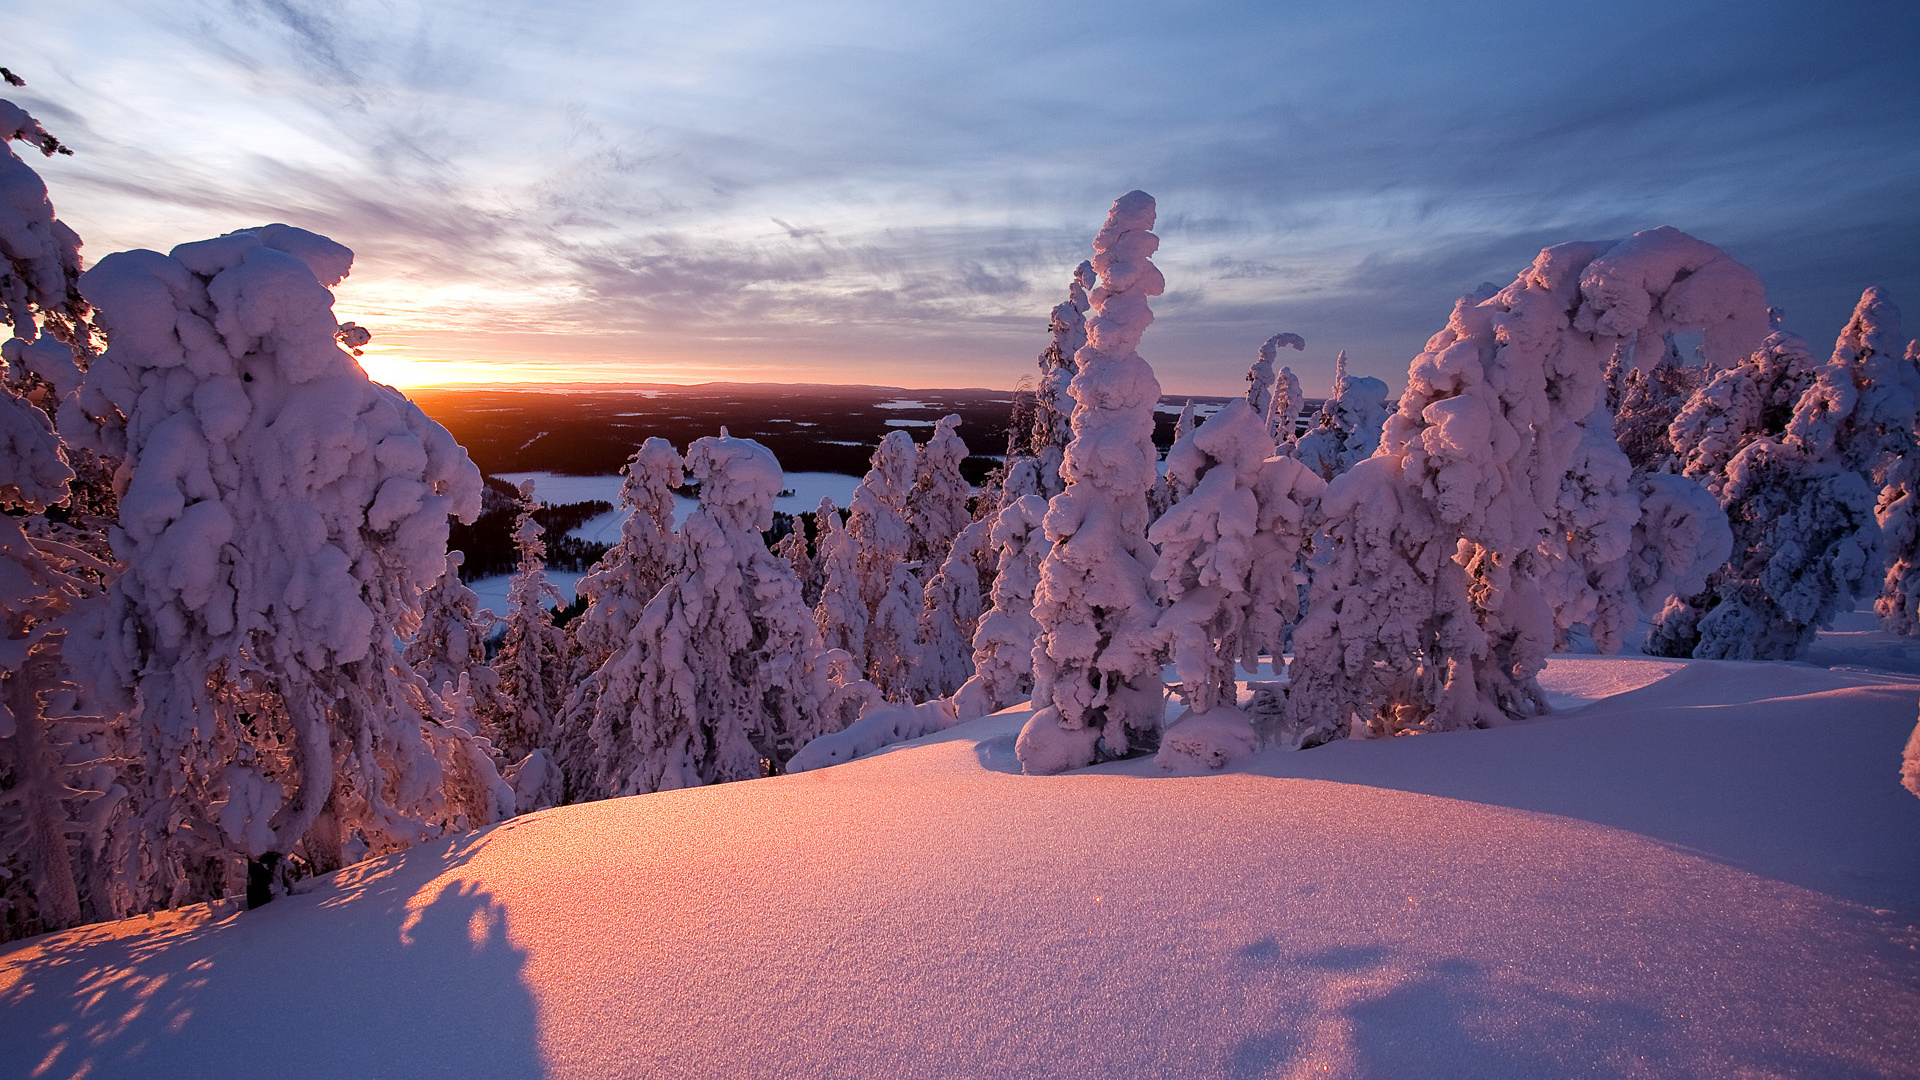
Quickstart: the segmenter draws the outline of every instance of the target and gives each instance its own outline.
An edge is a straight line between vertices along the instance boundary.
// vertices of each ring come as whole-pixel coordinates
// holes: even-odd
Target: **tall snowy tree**
[[[623,467],[619,507],[625,514],[619,539],[580,582],[577,590],[589,603],[574,625],[575,656],[573,681],[577,686],[623,645],[641,613],[668,578],[675,560],[674,517],[674,489],[684,481],[684,461],[667,439],[647,438]]]
[[[1385,422],[1391,411],[1388,386],[1377,378],[1348,376],[1346,355],[1343,349],[1336,358],[1336,373],[1332,390],[1312,428],[1297,441],[1292,456],[1328,481],[1377,450]]]
[[[825,651],[790,566],[767,550],[760,533],[769,527],[783,475],[774,455],[755,441],[728,437],[723,428],[721,437],[697,439],[687,450],[686,467],[700,484],[700,503],[678,532],[679,560],[673,576],[648,605],[626,648],[612,659],[592,723],[597,795],[608,797],[757,777],[779,769],[801,734],[816,732],[831,689],[828,679],[831,654]]]
[[[221,895],[238,860],[249,860],[250,895],[259,900],[279,857],[297,852],[316,870],[493,818],[492,777],[466,734],[422,716],[424,685],[399,656],[395,634],[414,620],[417,598],[444,570],[449,513],[471,519],[478,511],[480,476],[451,436],[395,390],[372,383],[339,345],[328,287],[347,275],[352,252],[326,238],[280,224],[177,247],[168,256],[144,250],[111,254],[83,276],[81,290],[99,310],[110,347],[90,366],[81,398],[102,419],[101,446],[125,457],[115,552],[126,562],[89,641],[96,685],[124,690],[139,719],[142,756],[136,771],[155,888],[167,903]]]
[[[1050,345],[1039,356],[1040,382],[1035,394],[1031,447],[1037,470],[1040,496],[1051,499],[1063,487],[1062,466],[1065,446],[1071,440],[1069,386],[1076,372],[1077,354],[1087,341],[1086,318],[1089,291],[1095,287],[1097,278],[1093,264],[1084,260],[1076,269],[1069,284],[1069,298],[1053,308],[1049,322]]]
[[[1103,283],[1093,292],[1088,344],[1079,351],[1070,392],[1076,405],[1062,471],[1067,486],[1051,501],[1043,527],[1052,546],[1043,562],[1033,612],[1041,634],[1034,647],[1035,713],[1017,739],[1016,752],[1026,772],[1052,773],[1157,747],[1164,696],[1154,624],[1159,610],[1149,588],[1153,552],[1146,538],[1148,515],[1146,493],[1155,480],[1158,452],[1151,438],[1160,386],[1136,346],[1153,317],[1147,300],[1164,292],[1164,278],[1150,259],[1158,247],[1153,198],[1134,190],[1117,199],[1095,240],[1092,265]]]
[[[1754,348],[1767,331],[1765,296],[1754,274],[1716,248],[1666,227],[1611,243],[1575,243],[1548,248],[1513,284],[1479,304],[1463,297],[1448,324],[1409,367],[1409,387],[1386,427],[1380,452],[1335,480],[1327,496],[1328,542],[1314,581],[1309,612],[1296,632],[1295,676],[1287,705],[1292,738],[1303,743],[1344,736],[1355,721],[1374,734],[1479,726],[1546,708],[1537,677],[1556,638],[1556,612],[1608,608],[1631,589],[1632,540],[1641,509],[1630,488],[1600,478],[1631,472],[1611,437],[1602,395],[1605,362],[1623,341],[1656,342],[1667,330],[1702,329],[1708,356],[1723,364]],[[1579,573],[1565,573],[1561,560],[1575,560]]]

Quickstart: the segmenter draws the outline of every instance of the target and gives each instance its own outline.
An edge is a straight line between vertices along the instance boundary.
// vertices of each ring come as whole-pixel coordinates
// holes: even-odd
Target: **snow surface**
[[[821,772],[564,807],[348,869],[254,913],[185,911],[37,937],[0,953],[0,1075],[158,1079],[257,1074],[265,1061],[295,1063],[301,1077],[778,1077],[1087,1076],[1124,1077],[1915,1077],[1920,1067],[1920,806],[1895,777],[1920,694],[1920,680],[1804,665],[1559,656],[1540,679],[1555,701],[1596,700],[1583,709],[1489,730],[1337,743],[1305,752],[1263,754],[1227,774],[1173,778],[1143,759],[1055,777],[1018,776],[1012,740],[1028,714],[1012,709]]]

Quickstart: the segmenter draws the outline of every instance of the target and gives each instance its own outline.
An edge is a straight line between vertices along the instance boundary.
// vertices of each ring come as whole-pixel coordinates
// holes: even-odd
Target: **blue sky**
[[[93,258],[125,246],[161,247],[275,219],[330,234],[359,253],[339,307],[377,333],[370,360],[400,382],[448,378],[841,381],[919,386],[1012,385],[1045,344],[1044,322],[1114,196],[1137,186],[1157,196],[1168,293],[1141,348],[1170,392],[1233,393],[1261,341],[1278,330],[1301,333],[1309,348],[1288,358],[1316,394],[1343,347],[1356,370],[1401,384],[1406,364],[1464,291],[1511,278],[1542,245],[1672,224],[1720,246],[1758,270],[1791,326],[1825,348],[1863,286],[1879,283],[1920,317],[1920,4],[1611,3],[659,4],[237,0],[114,3],[78,0],[10,12],[11,67],[31,84],[13,94],[77,153],[36,164]]]

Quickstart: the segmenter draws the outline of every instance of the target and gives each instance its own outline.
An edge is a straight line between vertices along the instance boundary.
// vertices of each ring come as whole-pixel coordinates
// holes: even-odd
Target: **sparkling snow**
[[[1027,714],[1013,709],[822,772],[566,807],[350,869],[253,914],[191,910],[31,939],[0,953],[0,1076],[172,1078],[251,1074],[278,1060],[308,1077],[1099,1076],[1239,1077],[1915,1076],[1920,1046],[1920,806],[1894,776],[1920,693],[1920,680],[1802,665],[1558,656],[1541,679],[1551,695],[1591,706],[1507,727],[1262,754],[1230,774],[1172,778],[1140,760],[1049,778],[1018,776],[1012,740]]]

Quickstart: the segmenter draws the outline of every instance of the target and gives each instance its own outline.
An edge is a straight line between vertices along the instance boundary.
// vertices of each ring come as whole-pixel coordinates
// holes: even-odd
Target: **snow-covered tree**
[[[1383,427],[1391,411],[1389,389],[1383,381],[1369,377],[1348,376],[1346,355],[1343,349],[1336,358],[1336,372],[1332,390],[1312,428],[1298,439],[1292,455],[1327,481],[1372,454],[1378,447]]]
[[[518,557],[508,590],[504,637],[491,665],[498,679],[498,693],[480,712],[481,731],[510,762],[519,763],[537,751],[550,761],[557,751],[569,666],[565,633],[554,624],[553,610],[560,602],[560,593],[545,577],[546,548],[542,526],[532,517],[535,508],[533,484],[529,481],[519,485],[520,507],[513,535]]]
[[[591,726],[597,795],[608,797],[757,777],[779,769],[801,734],[820,731],[820,715],[830,693],[828,659],[790,566],[767,550],[761,534],[769,525],[783,476],[775,456],[755,441],[729,437],[723,429],[721,436],[698,439],[688,448],[685,465],[700,485],[700,503],[678,532],[679,559],[673,576],[649,604],[625,649],[612,659]]]
[[[980,617],[972,639],[974,673],[956,694],[958,718],[968,720],[1029,699],[1033,692],[1033,650],[1040,629],[1032,614],[1044,548],[1042,523],[1048,508],[1045,500],[1029,494],[1005,506],[991,522],[990,542],[996,568],[991,589],[992,606]]]
[[[1915,442],[1889,464],[1876,509],[1887,569],[1875,607],[1887,630],[1909,636],[1920,636],[1920,423],[1916,423]],[[1909,341],[1905,359],[1920,371],[1920,341]]]
[[[821,557],[827,563],[825,584],[815,614],[826,648],[841,648],[861,661],[869,679],[893,700],[903,700],[908,691],[908,675],[914,656],[922,589],[905,562],[914,540],[907,512],[915,476],[916,450],[909,434],[896,430],[882,439],[872,458],[871,468],[853,494],[843,534],[829,537]]]
[[[1656,623],[1648,650],[1713,659],[1792,659],[1811,644],[1814,632],[1831,621],[1883,568],[1875,500],[1902,469],[1920,396],[1920,373],[1901,354],[1898,312],[1870,287],[1840,335],[1833,355],[1799,397],[1783,436],[1753,432],[1745,418],[1774,394],[1803,378],[1803,345],[1779,333],[1732,373],[1751,383],[1732,396],[1726,428],[1699,440],[1685,449],[1703,470],[1736,445],[1717,490],[1734,530],[1734,556],[1698,596],[1669,602]],[[1676,422],[1679,435],[1694,430]]]
[[[970,452],[956,431],[962,420],[956,413],[940,419],[928,441],[916,448],[914,481],[906,502],[909,531],[908,560],[920,565],[922,578],[931,578],[956,537],[974,519],[968,506],[973,490],[961,472],[961,464]]]
[[[141,759],[135,767],[155,892],[167,903],[221,894],[238,859],[250,859],[250,892],[258,898],[280,856],[297,852],[316,870],[332,869],[360,852],[383,852],[448,829],[486,823],[498,810],[490,767],[467,733],[424,717],[424,685],[399,656],[395,634],[412,626],[418,594],[444,571],[449,513],[471,520],[478,510],[481,477],[451,436],[398,392],[371,382],[339,345],[328,287],[347,275],[352,252],[324,237],[272,224],[173,249],[111,254],[83,276],[80,288],[99,313],[110,346],[89,368],[81,395],[89,413],[104,421],[99,444],[125,461],[115,551],[126,563],[87,642],[96,686],[124,691],[139,718]]]
[[[424,680],[430,700],[441,703],[441,719],[475,733],[479,731],[478,714],[488,708],[498,691],[498,676],[486,661],[485,641],[495,621],[491,612],[480,609],[477,595],[459,578],[465,553],[449,551],[444,573],[421,597],[419,625],[403,654],[403,659]]]
[[[1017,739],[1016,753],[1028,773],[1053,773],[1157,746],[1164,697],[1154,625],[1159,609],[1149,589],[1153,552],[1147,540],[1147,492],[1155,480],[1158,453],[1151,436],[1161,387],[1136,347],[1153,316],[1147,301],[1164,291],[1164,278],[1149,257],[1158,249],[1153,198],[1134,190],[1117,199],[1094,242],[1093,267],[1103,283],[1093,292],[1088,344],[1075,356],[1078,370],[1071,383],[1073,436],[1063,460],[1064,490],[1051,501],[1043,526],[1052,546],[1043,560],[1033,613],[1041,631],[1034,648],[1035,713]]]
[[[578,593],[588,599],[588,606],[574,623],[574,683],[580,684],[624,644],[645,607],[666,581],[675,562],[674,491],[684,480],[684,462],[667,439],[647,438],[623,467],[619,507],[625,514],[619,539],[579,583]]]
[[[1148,534],[1160,552],[1153,576],[1163,583],[1169,603],[1157,622],[1176,668],[1186,709],[1164,735],[1159,756],[1164,763],[1183,757],[1215,768],[1253,749],[1257,736],[1250,718],[1237,707],[1235,664],[1254,667],[1263,648],[1280,657],[1285,624],[1298,617],[1299,577],[1293,572],[1325,482],[1297,461],[1273,455],[1274,444],[1264,419],[1236,400],[1172,447],[1168,461],[1198,480],[1192,491],[1153,525]]]
[[[1734,532],[1734,553],[1727,568],[1714,576],[1704,594],[1670,602],[1657,621],[1650,648],[1663,654],[1728,659],[1794,659],[1881,570],[1880,530],[1874,514],[1878,495],[1912,442],[1920,373],[1901,355],[1897,313],[1876,289],[1868,289],[1841,334],[1832,357],[1798,399],[1784,437],[1755,436],[1729,460],[1719,493]],[[1748,366],[1791,366],[1793,345],[1775,337]]]
[[[1611,243],[1574,243],[1548,248],[1510,286],[1479,304],[1466,297],[1409,368],[1409,385],[1385,431],[1380,452],[1335,480],[1327,495],[1328,540],[1315,576],[1309,612],[1294,635],[1297,674],[1287,704],[1292,737],[1305,742],[1344,735],[1354,720],[1375,734],[1478,726],[1546,708],[1536,677],[1556,639],[1556,611],[1603,610],[1632,587],[1632,576],[1607,564],[1629,561],[1640,508],[1620,482],[1630,471],[1611,436],[1601,394],[1606,360],[1623,341],[1656,342],[1667,330],[1702,329],[1708,357],[1724,364],[1756,347],[1767,329],[1763,291],[1753,273],[1712,246],[1666,227]]]
[[[72,475],[53,429],[42,411],[0,386],[0,941],[128,913],[135,901],[98,856],[112,839],[127,793],[104,763],[124,752],[125,730],[120,717],[93,715],[68,675],[62,647],[75,608],[96,596],[106,568],[71,545],[28,533],[22,526],[65,497]]]
[[[1905,747],[1901,772],[1902,785],[1916,796],[1920,796],[1920,724],[1917,724]]]
[[[1275,377],[1268,420],[1278,448],[1290,454],[1298,436],[1298,418],[1306,402],[1301,383],[1290,367],[1283,367]]]
[[[923,701],[949,697],[974,674],[973,641],[982,612],[983,602],[979,570],[981,550],[987,545],[994,521],[986,519],[970,523],[954,537],[947,555],[926,585],[918,629],[919,662],[913,673],[913,697]]]
[[[1280,346],[1290,347],[1297,351],[1304,351],[1305,341],[1299,334],[1283,332],[1273,335],[1263,343],[1246,377],[1248,382],[1247,401],[1257,415],[1271,422],[1274,412],[1274,396],[1278,377],[1274,365]]]
[[[1706,379],[1706,368],[1686,365],[1680,355],[1673,333],[1663,334],[1662,351],[1652,364],[1642,367],[1631,363],[1632,346],[1625,343],[1613,357],[1622,373],[1616,376],[1613,366],[1608,371],[1610,391],[1617,378],[1619,402],[1613,410],[1616,441],[1635,472],[1670,471],[1676,457],[1669,428]]]
[[[90,309],[76,287],[81,267],[79,238],[58,219],[40,177],[11,148],[17,139],[50,154],[63,149],[29,114],[0,99],[0,306],[12,335],[0,348],[7,366],[0,384],[0,941],[125,914],[146,906],[133,870],[138,854],[126,823],[130,802],[115,765],[131,753],[133,733],[120,711],[105,708],[72,675],[64,649],[70,626],[113,575],[102,512],[114,503],[107,470],[90,452],[63,445],[52,420],[85,421],[70,409],[83,367],[95,344]],[[58,504],[58,520],[46,513]]]
[[[1717,372],[1684,403],[1669,427],[1669,441],[1680,473],[1698,480],[1717,495],[1724,489],[1729,462],[1758,438],[1783,438],[1797,403],[1818,376],[1819,364],[1800,336],[1776,331],[1756,350],[1733,365]]]
[[[1068,299],[1052,309],[1049,324],[1050,343],[1038,360],[1041,377],[1035,396],[1031,448],[1037,468],[1038,494],[1049,499],[1063,487],[1062,467],[1065,445],[1071,440],[1069,386],[1076,372],[1077,354],[1087,341],[1085,314],[1089,305],[1088,294],[1098,281],[1093,263],[1084,261],[1076,268],[1069,285]]]

